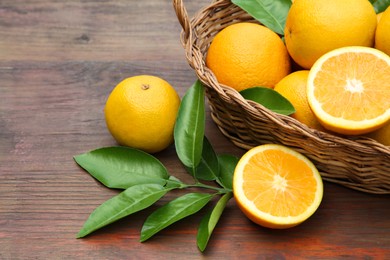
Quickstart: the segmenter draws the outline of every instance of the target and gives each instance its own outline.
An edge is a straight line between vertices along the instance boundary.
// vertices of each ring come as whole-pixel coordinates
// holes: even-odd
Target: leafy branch
[[[75,162],[96,179],[108,188],[124,190],[119,194],[104,202],[93,211],[77,235],[77,239],[84,237],[95,231],[120,219],[147,208],[154,204],[169,192],[175,189],[183,189],[197,188],[208,192],[190,192],[176,198],[151,213],[142,226],[140,240],[144,242],[160,231],[178,221],[199,211],[212,201],[213,197],[220,197],[214,208],[203,217],[198,230],[197,243],[199,250],[204,251],[215,227],[223,212],[229,200],[233,197],[232,188],[232,181],[234,169],[238,161],[237,157],[230,155],[217,155],[209,141],[204,135],[205,129],[205,105],[204,86],[197,80],[194,85],[190,87],[182,99],[174,131],[175,146],[178,157],[188,172],[193,178],[193,183],[185,183],[170,174],[164,165],[155,157],[147,153],[133,148],[117,146],[100,148],[74,157]],[[213,182],[213,185],[207,184],[203,181]]]

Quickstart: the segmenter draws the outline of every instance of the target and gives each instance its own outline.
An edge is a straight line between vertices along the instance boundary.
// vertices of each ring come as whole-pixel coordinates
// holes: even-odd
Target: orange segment
[[[344,47],[330,52],[321,57],[313,66],[309,74],[307,89],[308,99],[310,105],[314,113],[324,127],[337,133],[353,135],[367,133],[379,128],[387,122],[390,118],[390,57],[384,53],[373,48],[363,47]]]
[[[240,160],[235,170],[233,182],[233,191],[238,205],[245,215],[254,222],[260,225],[271,228],[286,228],[298,225],[311,216],[319,206],[322,199],[323,191],[323,185],[321,177],[314,165],[305,157],[291,149],[284,146],[272,144],[267,144],[256,147],[248,151]]]

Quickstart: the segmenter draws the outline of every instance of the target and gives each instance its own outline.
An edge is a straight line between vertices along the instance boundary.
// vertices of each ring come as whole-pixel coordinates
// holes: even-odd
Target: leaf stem
[[[173,180],[166,180],[168,186],[174,187],[178,189],[195,188],[200,188],[214,190],[218,192],[218,194],[225,194],[229,192],[232,192],[232,190],[227,188],[222,188],[202,183],[197,180],[196,181],[194,184],[188,184],[181,182],[180,182]]]
[[[197,183],[190,185],[188,185],[188,187],[192,187],[208,189],[214,190],[218,192],[220,194],[224,194],[232,191],[229,189],[221,188],[214,186],[205,184],[198,181]]]

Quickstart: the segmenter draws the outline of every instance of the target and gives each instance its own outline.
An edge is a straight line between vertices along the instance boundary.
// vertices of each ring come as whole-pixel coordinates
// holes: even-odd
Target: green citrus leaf
[[[211,144],[207,138],[208,137],[204,136],[203,145],[202,155],[200,163],[198,165],[195,169],[195,174],[192,169],[188,168],[186,169],[198,180],[202,180],[211,181],[216,179],[218,175],[219,171],[218,157],[217,156]]]
[[[276,33],[280,35],[284,35],[284,29],[287,15],[291,5],[291,0],[232,0],[232,4],[233,3],[238,6],[245,11],[255,19]]]
[[[380,13],[386,10],[390,5],[390,0],[370,0],[370,1],[372,4],[374,8],[376,13]]]
[[[205,206],[211,199],[214,195],[213,194],[195,193],[188,193],[171,201],[165,205],[153,212],[146,220],[142,228],[140,241],[143,242],[145,241],[163,229],[176,222],[184,218],[197,212]]]
[[[244,98],[250,100],[254,101],[275,112],[280,114],[289,115],[295,112],[293,105],[284,97],[276,91],[270,88],[264,87],[255,87],[253,88],[249,88],[242,91],[240,93]]]
[[[219,155],[218,158],[220,169],[217,181],[221,186],[227,189],[232,189],[233,185],[233,176],[235,168],[239,160],[240,159],[232,155],[225,154],[223,155]]]
[[[171,175],[168,180],[166,185],[165,186],[165,187],[170,188],[181,188],[179,189],[184,188],[188,186],[180,180],[174,176]]]
[[[220,218],[229,200],[233,197],[233,193],[232,192],[228,192],[222,196],[212,211],[208,212],[202,219],[198,230],[197,237],[197,243],[198,247],[202,252],[206,249],[207,245],[212,233]]]
[[[104,185],[110,188],[125,189],[134,185],[145,183],[156,183],[162,185],[164,185],[169,177],[167,170],[161,162],[151,155],[139,150],[131,148],[118,146],[119,147],[106,147],[97,149],[80,155],[74,156],[74,160],[84,169]]]
[[[202,152],[204,132],[205,132],[205,100],[204,87],[198,79],[187,91],[182,100],[179,110],[175,126],[174,133],[175,145],[177,154],[181,162],[186,166],[193,169],[200,163]]]
[[[93,232],[124,217],[144,209],[152,205],[167,193],[167,192],[173,188],[166,188],[161,185],[155,184],[143,184],[132,186],[119,194],[113,197],[102,204],[93,211],[78,234],[77,233],[77,238],[83,237]]]

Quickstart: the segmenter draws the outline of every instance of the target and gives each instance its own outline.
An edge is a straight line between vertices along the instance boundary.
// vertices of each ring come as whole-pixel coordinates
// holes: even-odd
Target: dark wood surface
[[[174,12],[171,0],[119,0],[115,1],[103,0],[88,1],[80,0],[59,1],[55,0],[1,0],[0,5],[0,259],[184,259],[269,259],[309,258],[314,259],[390,259],[390,197],[367,194],[326,182],[323,201],[317,212],[302,225],[288,230],[272,230],[256,226],[245,217],[231,200],[204,253],[200,253],[196,246],[196,233],[202,214],[197,214],[175,224],[144,243],[138,242],[143,220],[158,206],[181,193],[171,192],[154,207],[128,217],[102,229],[83,239],[76,239],[75,236],[93,209],[119,192],[104,187],[75,164],[72,156],[100,147],[116,145],[105,126],[103,108],[108,94],[119,81],[132,75],[151,74],[164,78],[174,86],[181,96],[196,79],[194,73],[187,63],[179,39],[181,29]],[[217,152],[241,156],[245,151],[236,147],[220,133],[208,115],[206,134]],[[165,151],[156,155],[166,166],[171,174],[185,180],[189,179],[171,146]],[[209,1],[184,1],[191,16]]]

